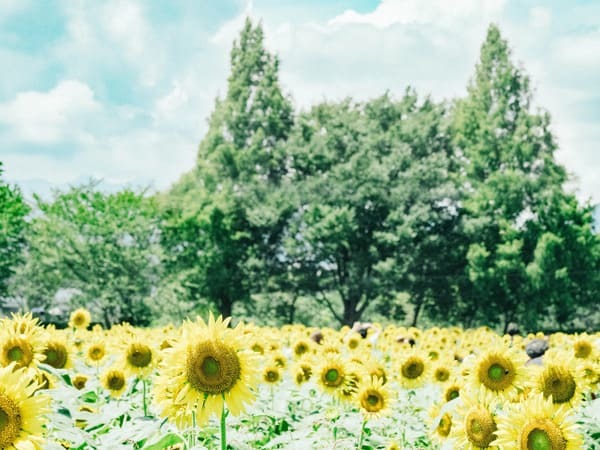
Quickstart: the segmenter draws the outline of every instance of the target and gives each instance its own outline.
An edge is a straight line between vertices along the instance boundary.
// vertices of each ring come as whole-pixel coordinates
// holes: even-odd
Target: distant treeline
[[[322,102],[305,111],[295,111],[290,96],[282,92],[278,79],[279,59],[264,48],[262,28],[248,21],[231,51],[231,72],[225,97],[217,99],[194,167],[166,192],[155,195],[129,189],[111,194],[103,193],[94,182],[57,193],[51,201],[36,198],[36,205],[26,205],[18,188],[0,183],[0,292],[5,309],[34,308],[57,321],[68,308],[85,304],[104,325],[124,321],[141,326],[212,309],[225,315],[272,325],[295,321],[315,325],[351,324],[360,319],[426,324],[489,325],[502,331],[513,321],[526,331],[539,328],[598,329],[600,318],[596,310],[600,293],[600,237],[593,231],[592,205],[582,204],[563,188],[569,176],[553,156],[558,147],[550,130],[550,116],[533,105],[529,77],[512,61],[509,47],[496,26],[490,26],[465,97],[439,103],[408,88],[399,98],[387,93],[369,101]]]

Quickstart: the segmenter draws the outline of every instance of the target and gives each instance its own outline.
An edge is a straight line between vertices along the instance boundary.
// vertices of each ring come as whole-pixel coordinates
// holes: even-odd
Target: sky
[[[263,22],[267,47],[280,56],[280,81],[299,111],[317,102],[352,97],[363,100],[385,93],[400,96],[409,85],[422,94],[441,100],[465,95],[489,22],[497,23],[511,47],[514,61],[526,70],[535,89],[534,104],[551,114],[553,130],[560,148],[555,155],[573,177],[567,188],[585,202],[600,203],[600,45],[600,1],[596,0],[201,0],[87,0],[0,0],[0,160],[4,165],[4,179],[19,185],[28,197],[34,192],[48,195],[51,190],[100,178],[108,190],[127,186],[166,190],[179,176],[193,167],[199,143],[207,129],[207,121],[217,97],[225,93],[230,49],[246,17]]]

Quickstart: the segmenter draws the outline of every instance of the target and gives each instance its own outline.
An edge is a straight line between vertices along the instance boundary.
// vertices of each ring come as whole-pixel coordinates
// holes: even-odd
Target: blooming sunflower
[[[498,344],[492,344],[488,350],[483,352],[474,359],[468,369],[468,375],[471,380],[471,387],[476,390],[483,389],[504,399],[509,400],[516,396],[523,388],[527,380],[527,375],[525,364],[527,359],[526,355],[516,348]]]
[[[442,446],[449,438],[452,428],[453,420],[451,412],[449,408],[443,408],[442,403],[434,403],[429,411],[429,415],[432,421],[429,434],[433,442],[440,446]]]
[[[388,414],[391,412],[391,395],[389,389],[383,386],[383,380],[373,376],[368,383],[365,383],[360,387],[356,396],[357,397],[360,409],[366,419],[378,418]]]
[[[101,364],[106,355],[106,346],[104,341],[96,340],[91,342],[90,342],[86,350],[86,360],[89,366],[97,366]]]
[[[76,374],[72,379],[72,383],[75,388],[79,390],[83,389],[85,387],[88,380],[88,376],[84,374]]]
[[[311,340],[304,338],[300,338],[294,343],[293,348],[294,357],[299,358],[308,353],[312,351],[313,345]]]
[[[589,359],[593,360],[596,354],[593,341],[587,334],[582,334],[577,338],[573,344],[573,353],[574,357],[581,359]]]
[[[134,333],[126,344],[121,346],[122,366],[128,376],[135,376],[140,379],[146,378],[152,373],[156,366],[158,361],[158,350],[153,344],[151,339],[148,339],[138,333]]]
[[[44,415],[50,411],[50,397],[41,393],[34,395],[39,386],[33,377],[33,372],[25,369],[17,369],[14,363],[6,367],[0,368],[0,448],[6,450],[42,449],[44,443],[43,426],[46,421]]]
[[[254,398],[252,387],[256,385],[260,373],[255,354],[245,348],[240,325],[234,329],[228,329],[230,318],[224,320],[220,317],[215,320],[211,313],[208,324],[199,318],[196,322],[185,322],[182,326],[182,338],[170,348],[165,350],[159,374],[154,385],[156,401],[162,409],[162,414],[169,418],[182,428],[191,425],[193,415],[198,425],[206,423],[211,415],[220,415],[226,405],[232,415],[237,415],[245,409],[245,404],[251,402]]]
[[[413,350],[407,354],[401,359],[398,376],[402,385],[406,388],[413,389],[422,386],[425,382],[429,374],[430,364],[428,357],[418,350]]]
[[[73,311],[70,315],[68,326],[75,329],[81,330],[85,330],[90,325],[91,321],[91,314],[86,308],[80,308]]]
[[[109,392],[111,396],[116,398],[120,397],[127,387],[127,380],[126,373],[118,367],[113,367],[104,372],[101,378],[101,382],[105,389]]]
[[[457,416],[452,429],[452,436],[456,441],[457,448],[468,450],[474,450],[496,448],[492,443],[496,439],[497,423],[495,411],[497,405],[498,397],[488,391],[482,390],[478,390],[462,396],[456,411]]]
[[[494,442],[499,448],[506,449],[529,450],[578,450],[583,448],[583,441],[577,430],[573,410],[565,405],[558,405],[538,394],[517,405],[512,405],[507,414],[499,417],[498,422],[497,438]]]
[[[313,365],[309,359],[305,358],[300,358],[294,365],[291,369],[295,383],[298,386],[308,381],[311,377],[313,370]]]
[[[342,390],[352,387],[349,384],[350,380],[348,376],[349,370],[350,369],[348,363],[342,360],[342,358],[334,354],[328,353],[324,355],[323,360],[315,370],[316,381],[319,387],[325,392],[332,395],[343,396]]]
[[[263,377],[263,381],[270,385],[276,384],[282,381],[281,368],[275,364],[272,364],[265,366],[262,373]]]
[[[37,325],[37,319],[31,319],[31,315],[13,315],[12,319],[3,319],[0,335],[0,366],[7,366],[15,362],[14,368],[35,367],[44,358],[43,353],[45,345],[45,330],[41,327]]]
[[[544,397],[551,397],[553,402],[558,404],[565,403],[571,406],[575,406],[583,400],[582,389],[586,384],[580,377],[581,373],[579,365],[574,358],[563,352],[562,356],[554,357],[546,361],[543,367],[537,370],[536,374],[533,378],[532,388],[536,391],[543,394]]]
[[[41,362],[58,369],[62,369],[71,368],[73,365],[73,357],[75,353],[73,346],[62,332],[58,331],[52,327],[47,327],[48,337],[45,348],[43,351],[44,358]]]

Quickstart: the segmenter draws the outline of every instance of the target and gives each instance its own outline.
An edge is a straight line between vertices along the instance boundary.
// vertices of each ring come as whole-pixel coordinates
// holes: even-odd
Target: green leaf
[[[169,447],[183,442],[182,438],[178,435],[173,433],[168,433],[157,441],[147,444],[149,445],[144,446],[142,450],[163,450]]]

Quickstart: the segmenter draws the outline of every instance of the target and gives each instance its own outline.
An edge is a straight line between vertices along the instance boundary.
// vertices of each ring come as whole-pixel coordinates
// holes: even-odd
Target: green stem
[[[363,420],[362,424],[359,438],[358,443],[357,449],[360,450],[362,449],[363,441],[364,437],[364,433],[367,421],[366,416]]]
[[[192,411],[192,428],[189,435],[189,443],[188,448],[192,448],[195,446],[196,442],[196,413],[195,409],[193,410]]]
[[[147,392],[146,379],[144,379],[142,380],[143,386],[143,407],[144,417],[146,417],[148,416],[147,405]]]
[[[221,417],[220,426],[221,446],[221,450],[227,450],[226,431],[226,416],[225,403],[223,400],[223,407]]]

